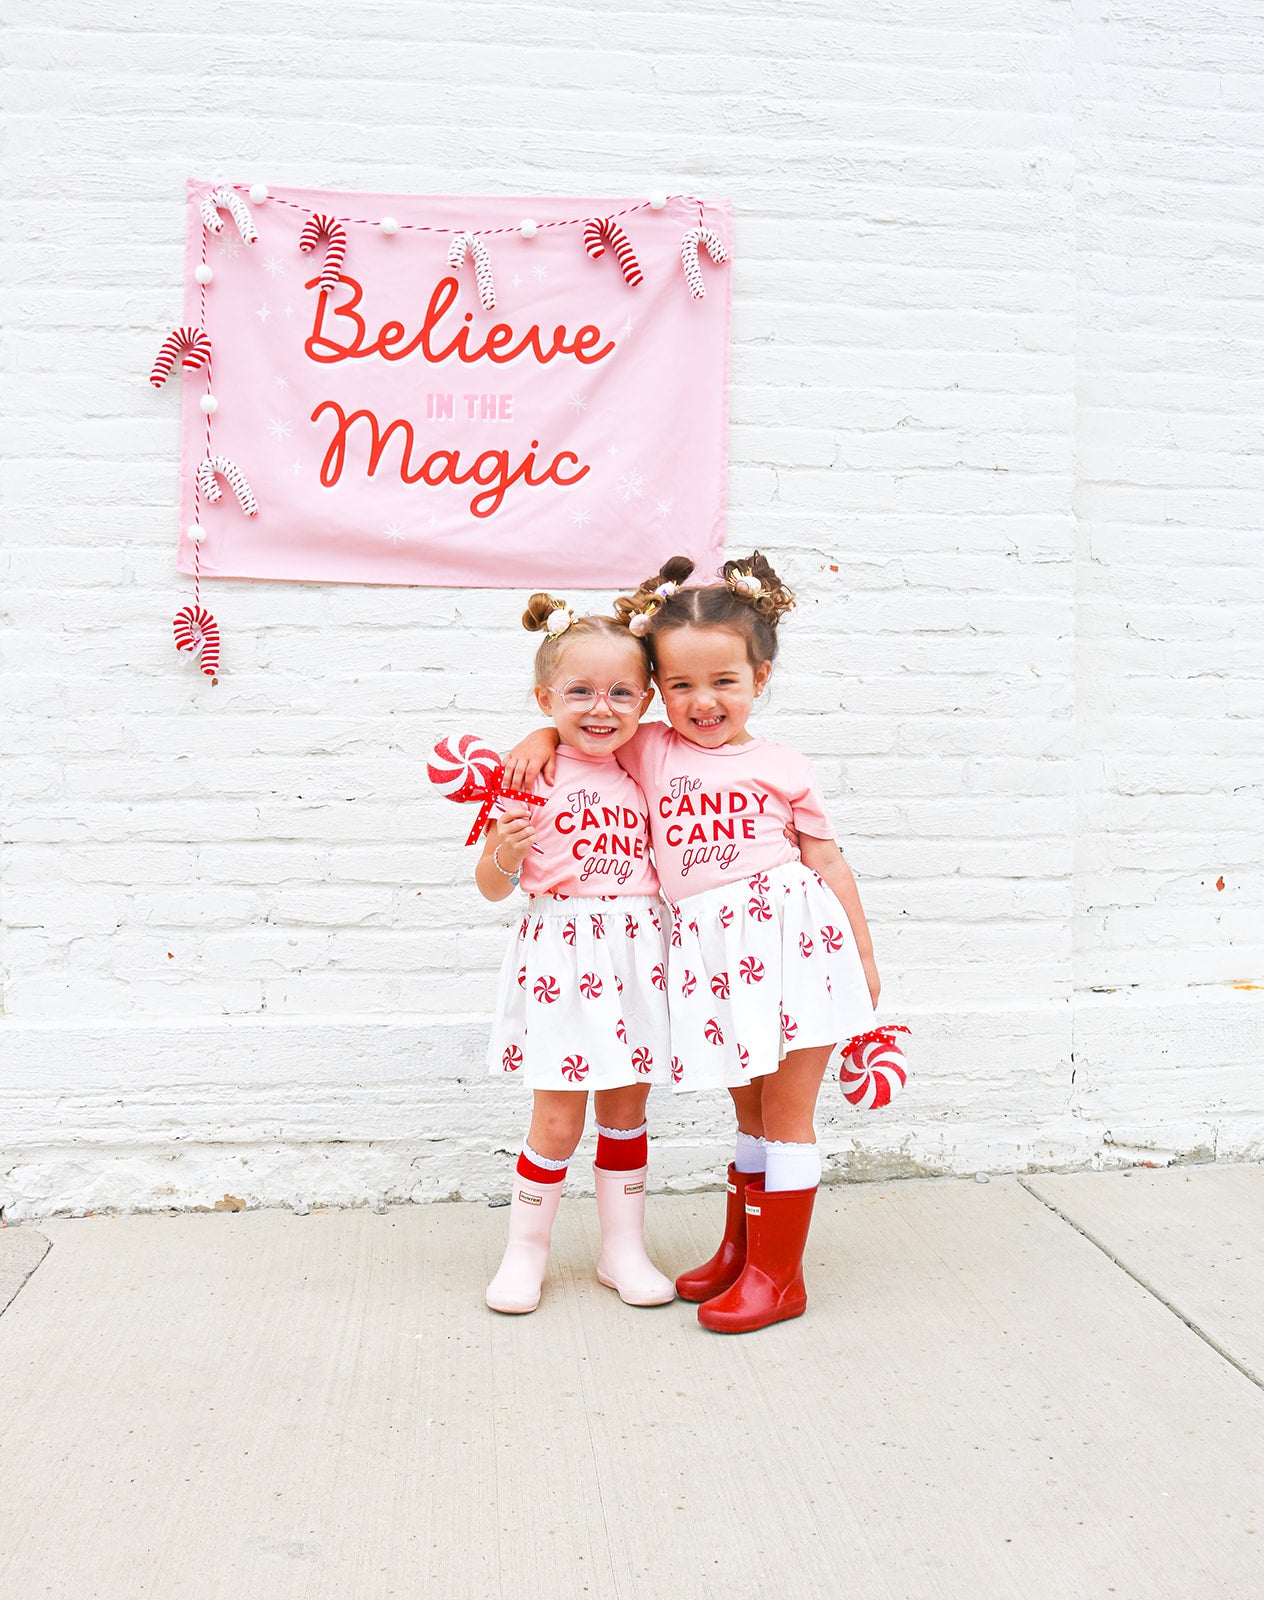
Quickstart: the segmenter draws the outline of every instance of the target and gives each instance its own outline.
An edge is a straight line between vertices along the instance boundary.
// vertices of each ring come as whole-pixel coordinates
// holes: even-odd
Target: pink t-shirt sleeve
[[[813,838],[834,841],[836,830],[828,814],[820,782],[814,767],[807,759],[796,755],[795,770],[788,785],[787,796],[791,808],[794,825],[799,832]]]
[[[673,735],[669,725],[660,722],[640,723],[632,738],[614,753],[614,758],[622,769],[632,777],[648,796],[647,778],[653,783],[653,775]]]

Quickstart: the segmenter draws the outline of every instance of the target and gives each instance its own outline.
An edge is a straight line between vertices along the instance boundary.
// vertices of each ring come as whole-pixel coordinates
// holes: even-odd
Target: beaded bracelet
[[[499,860],[499,845],[493,851],[492,861],[496,870],[509,879],[513,885],[517,885],[520,878],[520,869],[509,871],[502,866]]]

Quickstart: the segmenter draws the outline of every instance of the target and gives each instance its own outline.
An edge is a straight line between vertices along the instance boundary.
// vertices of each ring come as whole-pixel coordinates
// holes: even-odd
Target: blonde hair
[[[572,643],[585,638],[605,637],[618,640],[636,651],[642,671],[649,677],[649,655],[642,643],[628,633],[627,627],[612,617],[593,615],[573,619],[564,631],[554,634],[548,633],[548,619],[556,611],[570,612],[565,602],[545,592],[537,592],[531,596],[522,617],[522,626],[529,631],[547,633],[535,656],[535,684],[537,688],[547,687],[555,676],[566,651]]]

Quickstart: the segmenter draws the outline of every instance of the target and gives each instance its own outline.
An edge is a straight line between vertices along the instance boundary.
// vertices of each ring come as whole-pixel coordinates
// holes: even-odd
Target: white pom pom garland
[[[249,188],[249,198],[252,203],[257,205],[265,202],[269,197],[269,189],[264,183],[256,182]]]
[[[218,409],[218,400],[214,395],[209,393],[201,397],[199,404],[203,413],[209,416],[214,414]]]
[[[537,235],[538,229],[538,225],[535,219],[529,217],[523,219],[520,225],[520,233],[524,239],[532,239]]]
[[[399,227],[398,220],[393,216],[388,215],[381,218],[379,224],[380,231],[384,234],[389,235],[393,235],[397,234]]]
[[[195,269],[194,275],[197,282],[204,286],[209,285],[213,280],[213,270],[207,263],[201,263]]]

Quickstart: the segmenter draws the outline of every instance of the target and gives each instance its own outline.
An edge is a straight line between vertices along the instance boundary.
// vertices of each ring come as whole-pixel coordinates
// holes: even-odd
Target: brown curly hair
[[[651,661],[656,664],[654,641],[665,630],[686,626],[720,627],[743,637],[748,660],[753,668],[775,659],[777,648],[777,627],[782,617],[796,604],[794,594],[779,578],[763,554],[756,550],[748,559],[726,561],[720,571],[721,583],[680,589],[664,598],[658,591],[666,584],[683,585],[696,569],[692,560],[684,556],[668,559],[658,573],[645,580],[633,595],[618,597],[613,608],[617,620],[628,629],[638,615],[649,618],[640,636],[649,648]],[[759,580],[760,590],[753,595],[734,583],[745,576]]]
[[[563,633],[543,639],[535,658],[535,685],[539,688],[547,687],[555,676],[559,665],[570,644],[586,637],[604,636],[619,639],[638,654],[641,668],[648,669],[649,657],[643,642],[630,634],[625,626],[610,616],[591,615],[575,619]],[[521,619],[523,627],[531,632],[547,632],[548,617],[556,610],[569,610],[565,602],[543,591],[531,595]]]

